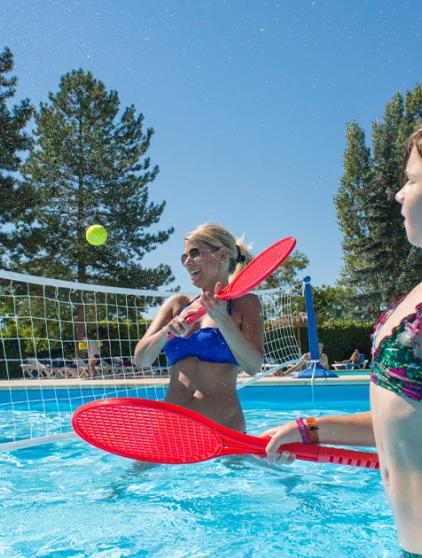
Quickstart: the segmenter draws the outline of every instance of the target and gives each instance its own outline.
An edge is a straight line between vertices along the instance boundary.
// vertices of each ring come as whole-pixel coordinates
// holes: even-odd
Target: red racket
[[[134,398],[113,398],[90,402],[78,408],[73,416],[72,424],[75,431],[82,439],[103,450],[125,457],[141,461],[172,464],[181,464],[192,463],[227,455],[242,454],[266,455],[265,448],[269,439],[257,437],[237,432],[220,425],[195,412],[168,403]],[[288,451],[296,455],[299,459],[318,462],[327,462],[375,469],[379,467],[377,454],[310,444],[293,443],[281,446],[279,451]]]
[[[287,237],[272,245],[257,256],[242,269],[240,273],[217,295],[224,300],[238,298],[246,294],[266,279],[270,275],[274,272],[277,267],[287,258],[294,248],[297,240],[293,237]],[[192,324],[199,320],[201,316],[205,315],[205,310],[201,307],[194,313],[188,316],[185,320],[188,324]],[[167,337],[172,338],[173,336],[170,332]]]

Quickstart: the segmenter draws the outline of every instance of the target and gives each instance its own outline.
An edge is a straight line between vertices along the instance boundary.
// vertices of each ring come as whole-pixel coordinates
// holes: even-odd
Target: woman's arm
[[[184,299],[183,295],[177,294],[171,297],[163,304],[158,313],[141,339],[137,344],[135,350],[135,360],[138,367],[147,367],[152,365],[159,355],[168,339],[167,335],[170,331],[174,335],[181,335],[190,328],[179,316],[174,316],[176,309],[183,305]]]
[[[295,364],[288,368],[283,371],[283,376],[292,374],[293,373],[297,371],[301,371],[305,369],[309,366],[311,362],[310,357],[310,353],[305,353],[300,356],[300,357],[296,364]]]
[[[264,348],[264,328],[261,305],[257,295],[249,294],[239,300],[238,304],[241,305],[241,330],[235,323],[232,317],[227,313],[226,302],[222,301],[218,296],[211,295],[210,293],[203,293],[199,299],[201,304],[206,311],[215,322],[242,370],[251,375],[258,373],[261,368],[263,362]]]
[[[369,446],[376,447],[372,423],[372,416],[370,411],[366,412],[340,416],[324,416],[317,419],[318,434],[319,442],[323,444]],[[300,433],[296,420],[268,430],[262,433],[260,437],[272,437],[266,448],[267,457],[270,462],[276,461],[278,457],[277,450],[283,444],[297,442],[303,442]]]

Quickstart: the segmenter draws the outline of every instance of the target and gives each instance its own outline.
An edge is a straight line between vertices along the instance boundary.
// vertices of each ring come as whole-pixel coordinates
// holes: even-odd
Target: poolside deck
[[[0,380],[0,389],[20,388],[27,389],[37,389],[41,387],[60,388],[98,388],[115,385],[133,387],[141,385],[151,387],[162,387],[168,385],[169,381],[169,377],[159,378],[150,377],[144,378],[136,378],[106,379],[101,377],[94,379],[50,379]],[[315,384],[318,385],[362,385],[369,384],[370,379],[370,375],[352,374],[333,378],[298,379],[289,376],[279,377],[272,376],[260,379],[257,383],[251,385],[272,386],[303,386]],[[240,376],[239,384],[248,377]]]

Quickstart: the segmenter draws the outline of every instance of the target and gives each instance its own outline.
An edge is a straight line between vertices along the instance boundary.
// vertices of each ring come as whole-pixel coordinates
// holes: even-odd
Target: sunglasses
[[[188,257],[192,260],[196,260],[200,258],[205,254],[203,253],[209,252],[213,253],[219,250],[221,248],[217,248],[201,249],[197,248],[193,248],[187,253],[183,253],[181,256],[181,261],[182,265],[185,265],[186,261],[187,261]]]

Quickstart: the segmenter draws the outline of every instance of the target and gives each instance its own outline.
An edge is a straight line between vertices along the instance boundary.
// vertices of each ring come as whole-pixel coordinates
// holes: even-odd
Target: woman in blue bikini
[[[237,373],[241,370],[253,375],[259,371],[263,362],[264,328],[260,303],[257,295],[249,294],[227,303],[216,296],[228,283],[252,258],[246,246],[223,227],[215,224],[204,224],[186,236],[182,263],[191,277],[193,285],[201,290],[200,294],[192,299],[182,294],[176,293],[164,303],[142,339],[138,343],[134,354],[139,367],[150,366],[164,349],[171,365],[170,382],[166,396],[167,401],[195,411],[225,426],[241,432],[245,432],[245,421],[236,390]],[[190,326],[184,320],[202,306],[207,313],[196,323]],[[169,341],[168,332],[175,336]]]
[[[272,436],[267,448],[268,461],[273,462],[279,459],[276,452],[281,444],[299,441],[307,443],[334,443],[344,445],[376,445],[379,453],[383,482],[392,507],[399,535],[403,558],[422,558],[422,282],[405,297],[385,311],[376,326],[373,337],[371,387],[370,391],[371,411],[347,416],[326,416],[317,420],[313,417],[302,419],[265,431],[261,436]],[[407,182],[396,195],[396,199],[402,206],[402,213],[408,240],[413,246],[422,247],[422,125],[408,140],[406,172]],[[295,457],[283,454],[281,461],[290,461]]]

